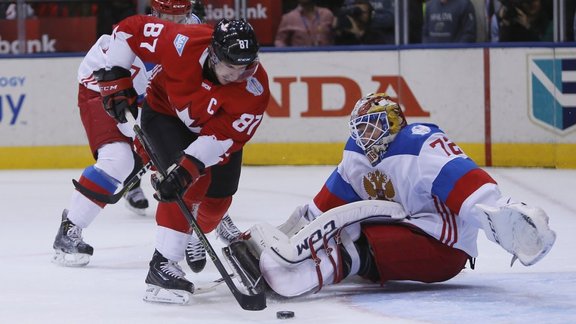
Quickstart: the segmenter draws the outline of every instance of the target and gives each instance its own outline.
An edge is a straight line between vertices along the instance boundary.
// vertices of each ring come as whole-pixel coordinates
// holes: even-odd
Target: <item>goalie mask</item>
[[[224,85],[233,82],[241,82],[249,78],[256,72],[259,63],[258,58],[259,45],[257,41],[255,33],[251,25],[243,19],[235,20],[231,20],[223,19],[215,26],[212,39],[212,43],[210,47],[210,65],[217,77],[219,82]]]
[[[385,153],[389,145],[394,139],[399,131],[407,125],[406,120],[399,105],[395,102],[387,95],[383,93],[371,93],[357,101],[357,102],[351,114],[349,125],[351,136],[359,147],[362,148],[371,163],[374,164],[378,161],[380,156]]]
[[[176,23],[200,23],[198,18],[192,14],[192,4],[190,0],[152,0],[151,3],[152,12],[152,16],[168,21]]]

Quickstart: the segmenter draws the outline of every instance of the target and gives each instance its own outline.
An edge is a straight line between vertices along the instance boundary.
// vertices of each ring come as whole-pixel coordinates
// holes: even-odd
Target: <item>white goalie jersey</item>
[[[347,143],[342,160],[314,199],[314,205],[310,209],[315,216],[334,207],[361,200],[386,200],[400,203],[409,215],[404,221],[419,228],[446,245],[462,250],[472,257],[477,256],[477,239],[478,229],[483,227],[479,220],[481,212],[474,206],[478,203],[493,205],[502,197],[496,183],[486,172],[481,169],[454,143],[434,124],[410,124],[400,132],[376,165],[372,166],[362,151],[351,138]]]

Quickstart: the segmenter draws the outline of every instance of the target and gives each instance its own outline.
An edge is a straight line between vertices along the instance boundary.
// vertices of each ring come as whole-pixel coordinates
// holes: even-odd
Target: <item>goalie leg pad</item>
[[[346,232],[342,232],[340,236],[325,242],[325,246],[318,250],[312,250],[311,257],[295,263],[289,261],[281,258],[272,250],[266,250],[262,253],[260,261],[260,271],[271,289],[280,295],[287,297],[294,297],[314,290],[319,291],[323,285],[335,284],[344,278],[357,273],[360,266],[360,261],[358,253],[352,241]]]
[[[290,237],[295,235],[315,218],[313,214],[309,211],[309,205],[303,205],[297,207],[293,212],[289,218],[282,224],[277,227],[280,231],[284,233]]]
[[[264,250],[271,249],[277,253],[279,258],[295,263],[309,257],[311,249],[318,250],[323,246],[323,237],[333,238],[340,229],[345,228],[352,241],[358,239],[360,232],[360,224],[364,222],[387,223],[393,223],[401,221],[406,217],[406,213],[400,204],[386,201],[373,200],[368,201],[361,201],[334,208],[319,216],[301,230],[295,235],[290,237],[279,229],[265,223],[257,224],[250,229],[251,245],[258,255]]]
[[[528,206],[522,203],[509,203],[500,207],[496,207],[480,204],[475,205],[483,212],[485,217],[481,218],[482,223],[486,236],[492,241],[498,244],[513,255],[511,266],[517,258],[523,265],[528,266],[535,264],[547,254],[555,243],[556,236],[555,232],[550,229],[548,224],[549,219],[545,212],[540,208]]]

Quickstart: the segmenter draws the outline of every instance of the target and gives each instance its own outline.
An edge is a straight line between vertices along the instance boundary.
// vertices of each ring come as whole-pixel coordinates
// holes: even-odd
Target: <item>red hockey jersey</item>
[[[226,153],[237,151],[253,136],[262,119],[270,97],[268,78],[264,68],[260,65],[254,75],[246,81],[224,85],[214,84],[203,77],[203,65],[208,56],[213,27],[206,25],[191,25],[175,24],[149,16],[132,16],[120,22],[113,33],[114,39],[111,43],[108,53],[107,67],[118,66],[129,68],[136,56],[147,62],[160,64],[161,68],[154,72],[146,94],[146,99],[151,107],[159,113],[176,116],[186,124],[190,130],[201,135],[215,136],[220,141],[231,139],[233,143]]]

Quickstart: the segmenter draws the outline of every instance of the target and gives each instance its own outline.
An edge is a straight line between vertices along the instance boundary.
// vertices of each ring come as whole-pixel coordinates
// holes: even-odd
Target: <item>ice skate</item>
[[[146,210],[149,206],[149,203],[140,187],[136,187],[129,191],[124,194],[126,207],[130,210],[139,215],[144,216],[146,215]]]
[[[203,245],[200,241],[196,234],[193,234],[190,239],[190,241],[187,246],[185,251],[186,261],[188,265],[193,272],[197,273],[201,272],[204,268],[206,264],[206,251]]]
[[[193,234],[190,241],[187,246],[186,251],[186,261],[192,271],[198,273],[202,271],[206,264],[206,252],[204,247],[195,234]],[[216,231],[217,236],[224,244],[228,245],[239,238],[243,234],[235,225],[229,215],[225,215],[217,226]]]
[[[239,238],[243,234],[236,226],[233,222],[229,215],[227,213],[221,220],[216,229],[217,237],[223,242],[228,245]]]
[[[255,294],[261,293],[268,289],[268,286],[260,271],[259,264],[259,260],[251,251],[246,241],[237,241],[232,243],[228,246],[223,248],[223,254],[230,265],[233,269],[235,274],[239,277],[243,285],[248,289],[250,293]]]
[[[84,266],[89,263],[90,257],[93,253],[93,247],[85,243],[82,238],[82,229],[74,224],[67,218],[68,210],[64,208],[61,224],[54,241],[53,246],[55,253],[52,259],[52,262],[65,266]]]
[[[144,297],[144,301],[162,303],[179,304],[183,305],[188,303],[195,289],[194,284],[185,278],[185,274],[180,267],[175,261],[169,260],[163,256],[156,250],[150,263],[149,271],[144,283],[148,284]]]

